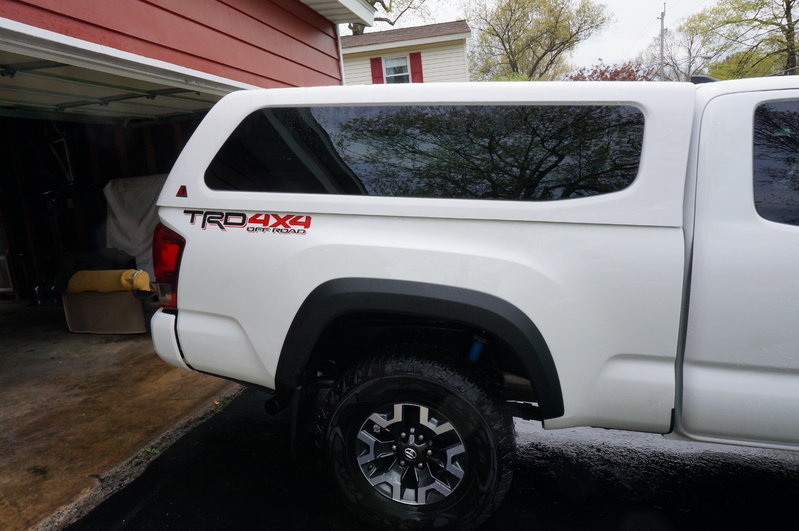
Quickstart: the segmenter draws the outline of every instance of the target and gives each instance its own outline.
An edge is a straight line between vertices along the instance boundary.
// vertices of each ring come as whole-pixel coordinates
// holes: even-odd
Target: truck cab
[[[691,439],[793,449],[799,444],[799,423],[795,421],[799,403],[799,330],[795,325],[799,309],[799,279],[794,271],[799,261],[799,150],[799,93],[796,76],[714,83],[699,86],[686,200],[685,233],[689,259],[684,310],[687,314],[684,349],[677,358],[678,394],[678,433]]]

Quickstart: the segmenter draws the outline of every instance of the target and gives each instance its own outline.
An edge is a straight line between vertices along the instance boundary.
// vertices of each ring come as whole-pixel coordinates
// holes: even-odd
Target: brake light
[[[185,239],[174,231],[159,223],[155,229],[153,241],[153,254],[155,281],[160,303],[162,308],[177,308],[177,289],[179,269],[185,243]]]

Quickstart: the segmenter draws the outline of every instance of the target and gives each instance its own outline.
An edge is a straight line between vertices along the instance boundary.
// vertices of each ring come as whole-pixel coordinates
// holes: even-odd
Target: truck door
[[[685,353],[682,377],[681,423],[684,434],[697,439],[762,444],[785,448],[799,443],[799,89],[722,95],[710,100],[703,114],[700,133],[692,274]]]

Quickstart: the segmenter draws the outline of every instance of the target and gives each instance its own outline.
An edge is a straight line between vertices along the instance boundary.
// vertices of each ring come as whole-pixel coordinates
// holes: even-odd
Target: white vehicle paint
[[[543,418],[545,429],[590,426],[662,433],[678,438],[792,449],[799,443],[799,326],[798,225],[766,220],[757,213],[753,197],[753,115],[763,102],[799,100],[799,78],[789,77],[694,85],[685,83],[483,83],[314,88],[243,91],[224,97],[204,120],[178,159],[158,201],[162,223],[186,240],[180,265],[177,309],[159,311],[152,320],[156,351],[169,363],[275,389],[283,356],[310,355],[287,350],[288,338],[314,290],[336,279],[365,279],[408,282],[466,290],[497,298],[520,311],[536,326],[548,348],[560,388],[563,412]],[[516,201],[214,190],[202,178],[213,158],[244,118],[261,109],[368,106],[512,105],[631,106],[641,111],[645,122],[638,173],[631,185],[612,193],[552,201]],[[206,212],[234,213],[233,221],[267,213],[312,223],[303,234],[258,233],[201,222]]]
[[[693,257],[686,350],[684,354],[681,419],[680,429],[684,435],[700,440],[758,445],[779,448],[793,448],[799,441],[799,424],[795,420],[799,407],[799,328],[795,325],[799,307],[799,278],[795,273],[799,257],[799,227],[773,222],[760,216],[754,206],[752,176],[752,117],[757,106],[763,102],[799,99],[795,85],[783,82],[779,91],[748,90],[732,92],[710,91],[705,97],[699,141]],[[750,80],[743,87],[754,87]]]

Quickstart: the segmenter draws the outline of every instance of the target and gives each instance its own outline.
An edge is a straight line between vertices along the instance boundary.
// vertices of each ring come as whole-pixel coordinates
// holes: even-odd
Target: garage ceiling
[[[120,123],[128,125],[179,120],[202,115],[218,100],[218,96],[126,77],[11,52],[0,50],[0,116],[4,116],[71,121]]]

